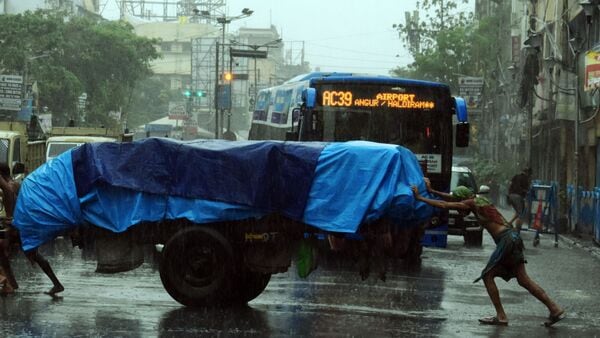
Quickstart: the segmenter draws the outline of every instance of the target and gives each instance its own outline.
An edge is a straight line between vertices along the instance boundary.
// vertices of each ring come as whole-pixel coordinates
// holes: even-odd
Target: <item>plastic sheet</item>
[[[384,217],[390,218],[399,226],[414,226],[431,216],[433,209],[413,199],[410,185],[415,184],[424,189],[423,177],[416,157],[404,147],[359,141],[340,143],[314,143],[259,141],[234,142],[213,140],[182,142],[165,139],[149,139],[141,142],[88,144],[65,153],[39,168],[25,179],[18,198],[14,224],[20,231],[24,250],[34,248],[81,224],[89,223],[116,232],[122,232],[143,221],[153,222],[168,219],[186,218],[195,223],[236,220],[262,216],[275,212],[325,231],[355,233],[362,224]]]

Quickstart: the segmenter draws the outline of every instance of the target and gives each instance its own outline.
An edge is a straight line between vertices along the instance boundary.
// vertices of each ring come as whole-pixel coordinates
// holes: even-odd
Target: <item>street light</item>
[[[223,84],[224,79],[219,74],[225,74],[225,37],[226,25],[232,22],[232,21],[248,17],[253,14],[253,11],[248,8],[242,8],[241,14],[233,16],[219,15],[221,16],[214,16],[208,11],[204,10],[200,11],[196,9],[193,11],[195,15],[199,15],[208,19],[214,19],[217,23],[222,25],[221,59],[222,71],[220,73],[219,58],[218,54],[219,52],[219,42],[217,42],[216,70],[215,71],[215,109],[217,113],[217,117],[215,120],[215,138],[220,138],[221,134],[221,128],[220,127],[223,123],[223,109],[220,109],[219,91],[219,86]],[[229,107],[229,114],[231,114],[231,107]]]

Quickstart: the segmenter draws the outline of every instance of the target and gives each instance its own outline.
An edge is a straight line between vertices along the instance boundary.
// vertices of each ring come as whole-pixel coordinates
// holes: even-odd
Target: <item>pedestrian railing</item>
[[[583,190],[583,187],[580,187],[578,196],[575,196],[575,189],[573,185],[567,185],[567,192],[568,214],[570,225],[576,225],[576,231],[588,233],[593,233],[594,239],[597,243],[600,243],[600,188],[596,187],[592,190]],[[577,198],[578,204],[575,203],[575,198]],[[575,212],[576,205],[578,208],[577,212]]]
[[[556,182],[545,183],[536,179],[532,184],[531,188],[527,197],[528,215],[528,223],[530,228],[537,228],[538,231],[547,232],[555,231],[558,220],[558,209],[557,186]]]

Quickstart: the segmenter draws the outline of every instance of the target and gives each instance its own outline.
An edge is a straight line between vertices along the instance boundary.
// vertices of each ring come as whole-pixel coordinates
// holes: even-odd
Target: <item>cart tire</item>
[[[271,278],[271,274],[253,271],[244,266],[242,266],[236,276],[232,290],[233,296],[231,300],[233,304],[241,305],[245,304],[259,296],[267,286]]]
[[[234,256],[232,247],[226,238],[216,230],[198,226],[182,229],[170,238],[165,245],[160,266],[160,277],[164,287],[171,297],[183,305],[194,307],[209,307],[227,305],[232,276],[234,276]]]
[[[422,261],[421,256],[423,251],[423,247],[420,241],[420,236],[415,235],[413,237],[405,259],[405,262],[408,267],[419,267]],[[421,233],[417,233],[421,235]]]
[[[482,246],[483,236],[483,229],[481,228],[477,228],[475,229],[466,229],[464,235],[464,237],[465,245],[471,247],[480,247]]]

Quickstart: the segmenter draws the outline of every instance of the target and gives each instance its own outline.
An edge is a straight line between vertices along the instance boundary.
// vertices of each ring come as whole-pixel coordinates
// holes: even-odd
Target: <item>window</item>
[[[8,151],[10,143],[10,140],[6,139],[0,139],[0,162],[7,163],[8,163]]]
[[[15,141],[12,163],[19,162],[21,162],[21,158],[20,156],[21,152],[20,149],[20,145],[21,143],[20,138],[15,138],[14,143]]]

